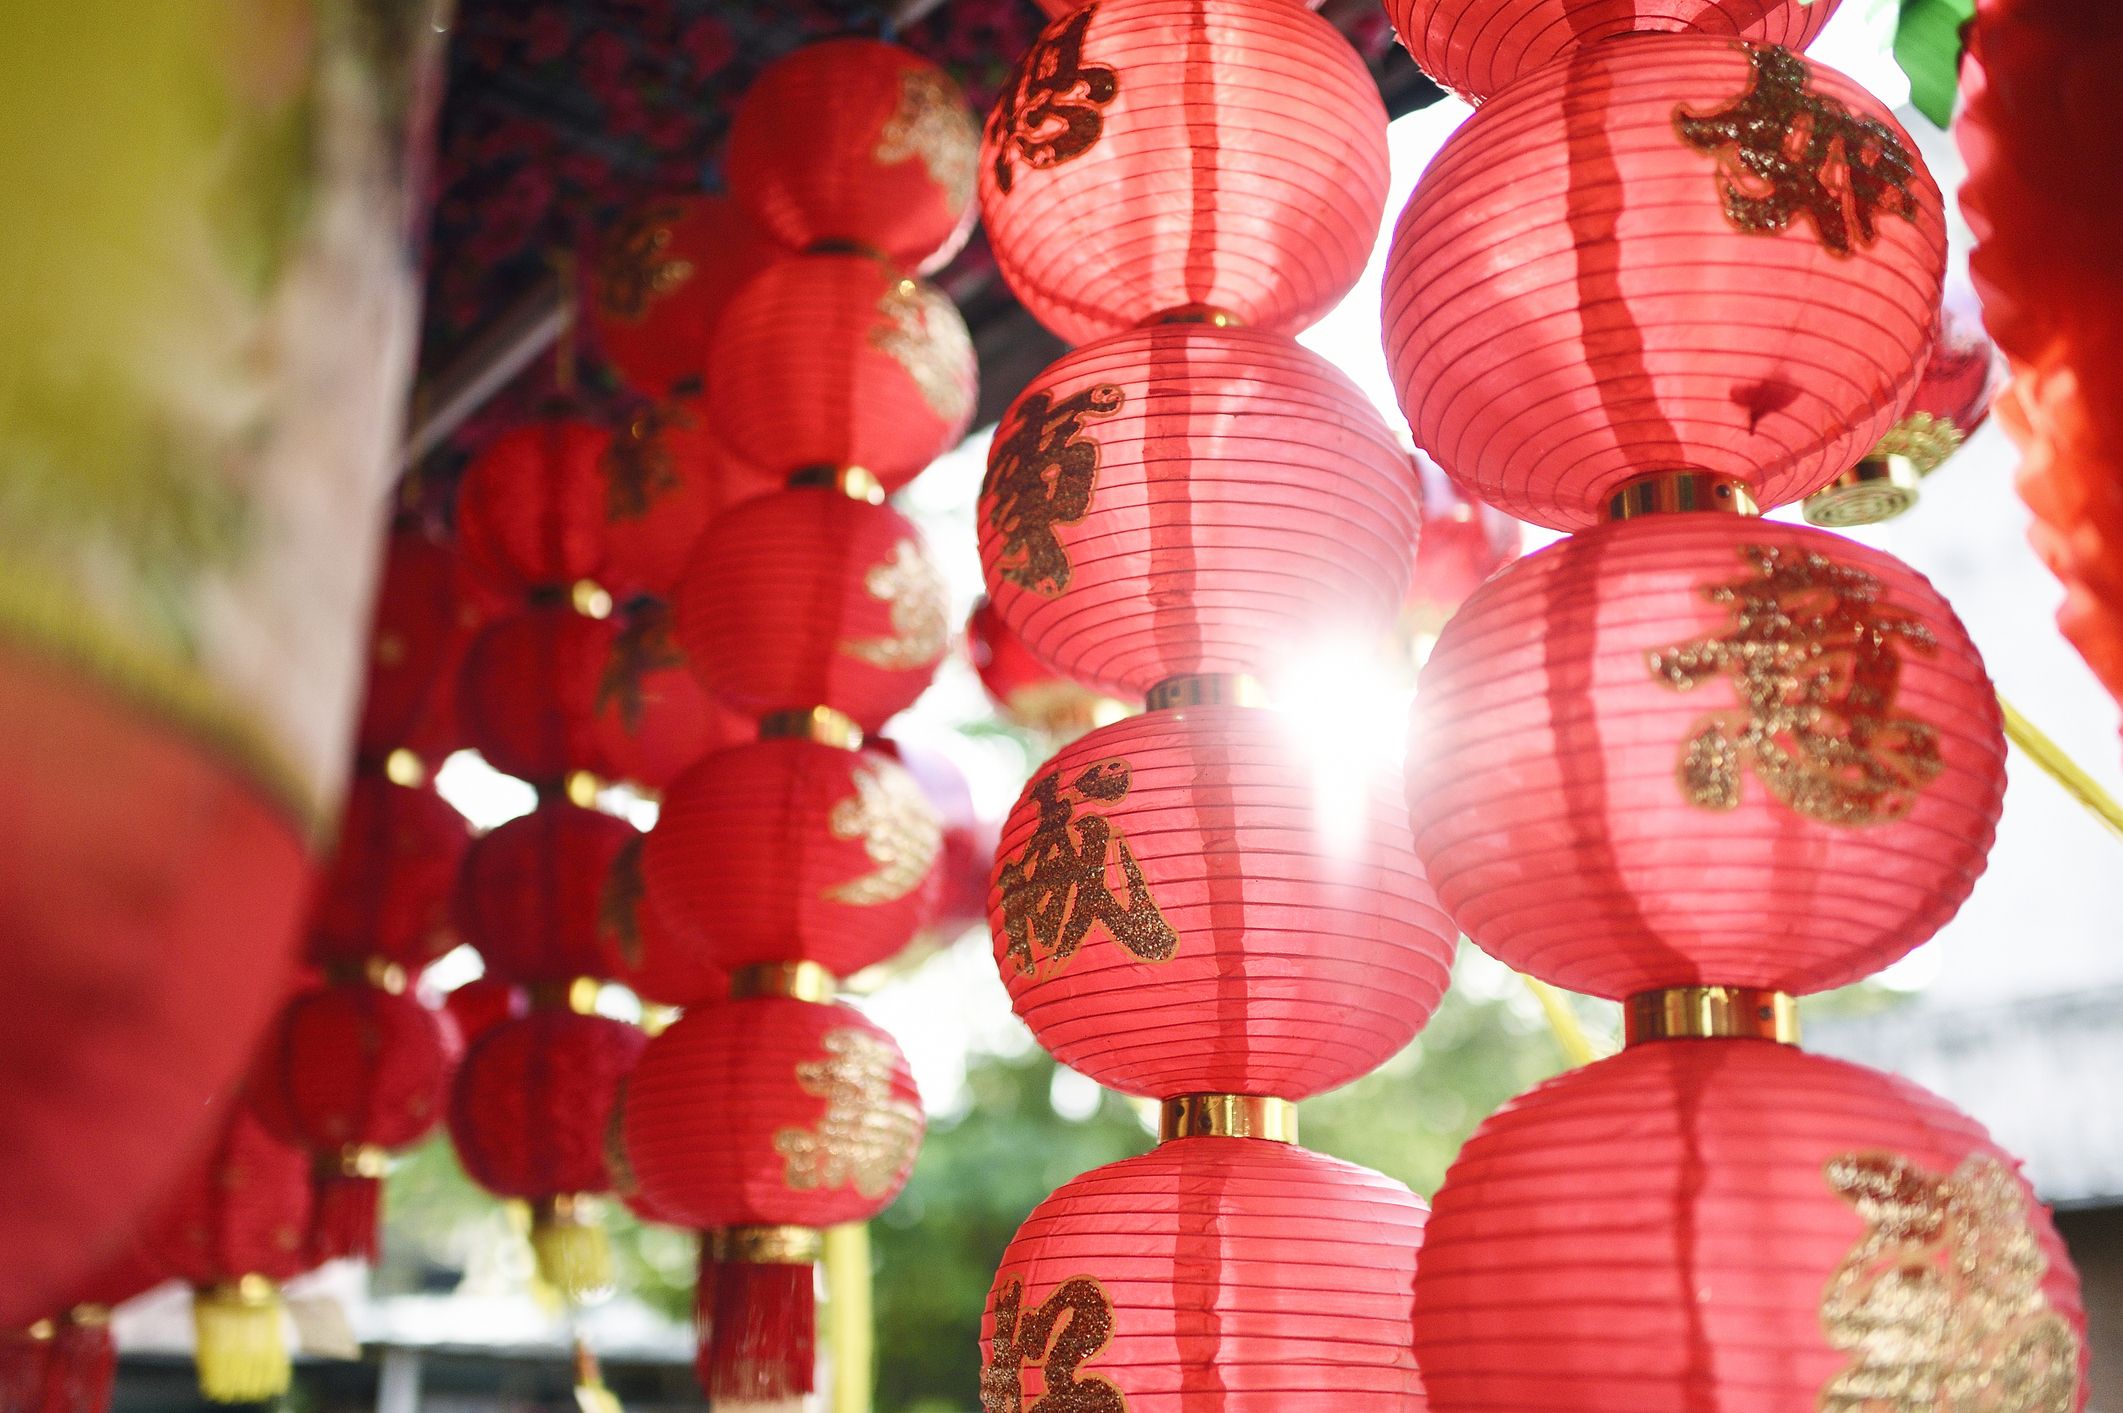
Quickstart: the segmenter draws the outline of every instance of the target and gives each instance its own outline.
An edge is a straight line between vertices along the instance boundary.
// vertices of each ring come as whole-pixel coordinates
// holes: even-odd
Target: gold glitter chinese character
[[[1016,158],[1033,170],[1049,169],[1089,152],[1103,134],[1104,109],[1118,95],[1118,76],[1113,68],[1082,62],[1086,32],[1098,7],[1088,3],[1051,27],[1036,40],[1003,90],[989,120],[989,132],[995,144],[994,174],[998,190],[1006,196],[1013,189]]]
[[[598,466],[606,479],[605,516],[610,521],[637,520],[647,515],[661,497],[681,485],[671,451],[663,436],[668,428],[693,426],[692,417],[678,402],[640,410],[623,429],[616,430]]]
[[[1014,1275],[1002,1278],[994,1302],[994,1331],[979,1381],[982,1413],[1126,1413],[1127,1400],[1114,1383],[1100,1376],[1081,1374],[1081,1366],[1105,1350],[1113,1335],[1115,1321],[1112,1300],[1098,1280],[1087,1275],[1065,1279],[1033,1311],[1023,1311],[1023,1279]],[[1040,1369],[1044,1389],[1029,1407],[1024,1403],[1023,1370],[1028,1366]]]
[[[934,287],[910,278],[896,280],[881,298],[877,308],[884,321],[872,327],[869,342],[898,362],[917,386],[924,401],[935,415],[953,424],[970,415],[975,391],[966,373],[973,365],[973,350],[967,329],[951,300]]]
[[[1038,808],[1038,824],[1021,853],[1001,864],[999,875],[1007,954],[1021,974],[1035,974],[1044,962],[1050,975],[1065,966],[1094,926],[1101,926],[1118,943],[1143,962],[1165,962],[1176,953],[1179,937],[1160,911],[1128,841],[1102,815],[1077,813],[1078,805],[1116,803],[1128,795],[1133,771],[1125,760],[1107,759],[1088,766],[1065,788],[1057,771],[1046,774],[1031,787],[1030,796]],[[1128,896],[1125,903],[1115,896],[1108,879],[1108,853],[1116,856]]]
[[[941,849],[941,825],[934,809],[910,773],[886,760],[865,760],[852,771],[856,794],[836,802],[827,819],[834,838],[861,841],[874,870],[824,890],[825,899],[855,906],[874,906],[904,897],[922,884]]]
[[[883,128],[873,157],[881,164],[899,164],[919,157],[932,180],[945,190],[953,207],[962,208],[971,201],[976,177],[980,132],[959,90],[945,75],[929,69],[909,69],[902,74],[898,104]]]
[[[838,650],[886,670],[901,671],[926,667],[940,659],[949,643],[948,592],[937,570],[916,542],[902,539],[894,544],[890,557],[867,570],[864,583],[869,596],[889,605],[893,636],[843,640]]]
[[[816,1129],[784,1128],[775,1133],[775,1148],[786,1160],[784,1179],[787,1186],[798,1191],[850,1186],[864,1198],[879,1198],[889,1191],[913,1163],[923,1123],[919,1109],[892,1094],[895,1053],[886,1041],[859,1029],[829,1031],[822,1039],[825,1058],[797,1065],[797,1080],[805,1092],[828,1102]]]
[[[1852,1363],[1824,1386],[1817,1405],[1821,1413],[2072,1413],[2078,1386],[2080,1339],[2040,1289],[2048,1264],[2030,1228],[2025,1192],[2007,1167],[1987,1155],[1973,1155],[1944,1178],[1889,1152],[1851,1152],[1826,1165],[1827,1182],[1865,1221],[1867,1232],[1832,1275],[1822,1298],[1821,1321],[1832,1347],[1851,1354]]]
[[[997,432],[984,491],[990,527],[1005,540],[997,564],[1003,576],[1024,589],[1053,598],[1067,588],[1072,575],[1072,562],[1053,530],[1056,525],[1080,523],[1087,512],[1099,468],[1100,444],[1083,434],[1086,421],[1112,416],[1124,405],[1125,392],[1114,384],[1099,384],[1057,402],[1045,391],[1025,395],[1007,426]]]
[[[646,834],[637,834],[624,844],[616,856],[600,893],[598,919],[600,933],[612,940],[620,957],[631,967],[640,967],[645,959],[638,915],[646,895],[641,856]]]
[[[613,650],[599,678],[595,709],[600,715],[615,709],[624,733],[631,738],[640,734],[648,699],[645,680],[651,673],[683,667],[686,658],[672,640],[664,614],[645,608],[629,617],[627,624],[614,641]]]
[[[1906,416],[1886,432],[1870,454],[1877,457],[1899,456],[1907,459],[1918,473],[1927,473],[1946,461],[1962,444],[1966,436],[1952,421],[1918,410]]]
[[[1917,201],[1910,188],[1917,168],[1914,157],[1889,123],[1852,113],[1840,100],[1809,90],[1810,71],[1804,60],[1782,48],[1741,44],[1753,70],[1748,91],[1726,108],[1703,114],[1681,104],[1673,121],[1684,142],[1716,157],[1726,216],[1738,229],[1756,232],[1781,232],[1800,216],[1810,219],[1822,244],[1833,254],[1849,255],[1855,244],[1870,245],[1876,238],[1875,217],[1883,213],[1914,221]]]
[[[657,203],[624,216],[612,231],[596,270],[596,297],[603,312],[612,317],[639,321],[653,302],[688,282],[696,272],[692,261],[668,254],[673,237],[672,224],[683,216],[676,204]]]
[[[1756,575],[1702,589],[1705,599],[1730,609],[1732,632],[1646,653],[1649,670],[1675,690],[1687,692],[1719,677],[1730,677],[1741,707],[1702,715],[1682,750],[1678,773],[1683,795],[1701,809],[1730,810],[1740,804],[1742,771],[1751,770],[1776,799],[1811,818],[1834,825],[1859,826],[1901,818],[1942,768],[1935,729],[1919,719],[1892,716],[1901,674],[1900,646],[1930,655],[1937,645],[1928,627],[1912,616],[1876,605],[1882,586],[1873,575],[1815,553],[1749,545],[1739,551]]]

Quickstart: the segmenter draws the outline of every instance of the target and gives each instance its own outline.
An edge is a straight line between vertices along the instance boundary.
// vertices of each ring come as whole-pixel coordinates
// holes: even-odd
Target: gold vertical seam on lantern
[[[818,1004],[830,1004],[834,1000],[839,980],[819,963],[809,960],[753,964],[737,968],[731,973],[730,994],[732,1000],[771,996],[788,998]]]
[[[1165,1098],[1160,1117],[1160,1142],[1196,1137],[1247,1138],[1295,1144],[1298,1140],[1298,1113],[1296,1104],[1278,1097],[1209,1093],[1196,1093]]]
[[[808,708],[774,712],[762,717],[759,724],[760,740],[783,739],[804,739],[850,751],[860,749],[864,736],[862,729],[851,717],[833,708],[821,705]]]
[[[1608,521],[1623,521],[1661,514],[1690,513],[1719,513],[1758,517],[1761,511],[1750,487],[1738,479],[1695,468],[1676,468],[1633,478],[1610,495],[1604,517]]]
[[[823,1233],[816,1229],[792,1225],[732,1226],[715,1234],[714,1253],[719,1263],[803,1265],[816,1262],[823,1252]]]
[[[1180,675],[1164,679],[1151,687],[1145,695],[1145,709],[1153,711],[1212,705],[1229,706],[1264,707],[1268,704],[1268,695],[1258,680],[1250,675],[1237,673],[1207,673]]]
[[[1658,1040],[1719,1038],[1755,1038],[1796,1045],[1801,1035],[1796,1000],[1790,993],[1760,988],[1697,985],[1662,989],[1636,994],[1625,1002],[1625,1045]]]

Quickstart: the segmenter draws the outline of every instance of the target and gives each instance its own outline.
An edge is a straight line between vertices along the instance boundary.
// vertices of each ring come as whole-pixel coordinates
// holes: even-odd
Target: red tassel
[[[718,1283],[720,1233],[702,1230],[699,1234],[699,1261],[695,1292],[694,1313],[697,1340],[696,1375],[704,1391],[711,1385],[715,1301]]]
[[[0,1330],[0,1410],[10,1413],[20,1410],[40,1410],[46,1372],[50,1362],[53,1335],[50,1323],[40,1323],[35,1330]]]
[[[107,1317],[69,1317],[57,1323],[46,1369],[44,1398],[40,1413],[106,1413],[111,1401],[115,1376],[116,1351]]]
[[[705,1389],[714,1405],[776,1404],[798,1399],[813,1389],[815,1361],[815,1291],[813,1266],[723,1260],[715,1268],[712,1313],[702,1351]]]
[[[377,1257],[381,1182],[375,1177],[347,1173],[335,1167],[319,1169],[313,1188],[315,1200],[309,1236],[309,1254],[316,1263],[347,1256],[372,1263]]]

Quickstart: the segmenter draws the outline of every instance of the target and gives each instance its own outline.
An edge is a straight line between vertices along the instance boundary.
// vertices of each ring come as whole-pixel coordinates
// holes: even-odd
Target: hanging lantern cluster
[[[704,1234],[699,1299],[702,1381],[718,1409],[792,1406],[814,1383],[814,1269],[826,1227],[866,1219],[894,1199],[912,1167],[925,1122],[906,1062],[892,1038],[836,997],[839,980],[899,953],[935,913],[944,830],[920,783],[890,752],[863,744],[923,691],[951,643],[947,597],[916,526],[884,500],[962,436],[975,401],[972,345],[954,306],[916,273],[947,258],[969,228],[978,128],[944,73],[890,45],[847,39],[801,49],[764,72],[733,120],[728,163],[732,200],[784,249],[729,297],[703,353],[702,378],[715,432],[771,486],[721,510],[698,539],[673,591],[672,641],[716,707],[750,724],[757,739],[707,751],[667,785],[657,822],[631,863],[639,973],[661,973],[680,955],[694,984],[658,995],[683,1013],[651,1040],[629,1076],[613,1149],[636,1211]]]
[[[1034,1210],[1004,1254],[983,1321],[982,1407],[997,1413],[1047,1405],[1170,1413],[1258,1398],[1280,1409],[1420,1409],[1421,1386],[1406,1334],[1424,1204],[1397,1182],[1296,1147],[1296,1103],[1372,1070],[1418,1032],[1446,986],[1455,940],[1414,855],[1405,806],[1388,778],[1370,780],[1346,812],[1323,806],[1310,763],[1262,688],[1326,640],[1383,646],[1407,594],[1420,513],[1412,464],[1350,380],[1290,337],[1355,283],[1379,226],[1386,187],[1385,115],[1367,70],[1332,27],[1291,0],[1101,0],[1061,14],[1042,33],[989,117],[982,159],[982,213],[1000,267],[1028,308],[1078,347],[1037,376],[1001,419],[977,513],[994,640],[1031,659],[1034,669],[1148,709],[1083,733],[1037,770],[1002,831],[989,900],[997,963],[1017,1011],[1046,1049],[1101,1084],[1163,1104],[1162,1142],[1153,1152],[1079,1176]]]
[[[1757,517],[1820,490],[1906,416],[1932,346],[1946,248],[1940,194],[1893,117],[1848,79],[1761,39],[1803,39],[1832,6],[1706,6],[1692,27],[1618,6],[1466,1],[1399,6],[1403,40],[1445,82],[1486,99],[1427,170],[1396,230],[1385,289],[1385,345],[1416,439],[1465,490],[1516,515],[1576,534],[1497,573],[1446,624],[1422,674],[1407,770],[1415,849],[1452,921],[1482,948],[1532,977],[1624,1003],[1628,1048],[1508,1104],[1471,1138],[1436,1198],[1416,1285],[1414,1344],[1437,1413],[1721,1406],[1933,1408],[1987,1402],[2067,1413],[2085,1403],[2084,1317],[2064,1248],[2015,1164],[1970,1120],[1902,1080],[1799,1052],[1794,998],[1875,974],[1944,924],[1981,872],[2002,803],[2004,742],[1996,699],[1969,636],[1936,590],[1899,561],[1823,531]],[[1535,37],[1553,49],[1568,16],[1603,17],[1538,67]]]
[[[107,1413],[115,1383],[117,1352],[110,1329],[112,1308],[160,1284],[166,1277],[133,1241],[119,1255],[72,1291],[69,1299],[52,1314],[21,1329],[0,1330],[0,1408],[28,1413]]]

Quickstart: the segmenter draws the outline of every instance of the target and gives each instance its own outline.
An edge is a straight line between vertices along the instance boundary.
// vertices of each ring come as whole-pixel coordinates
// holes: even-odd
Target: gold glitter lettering
[[[1082,62],[1086,33],[1098,7],[1088,3],[1048,28],[1034,43],[1003,90],[989,119],[989,133],[995,144],[994,174],[998,191],[1008,196],[1015,182],[1014,158],[1033,170],[1046,170],[1086,154],[1102,137],[1105,107],[1114,101],[1119,89],[1117,72],[1110,67]]]
[[[1048,392],[1029,393],[1021,400],[1007,426],[999,430],[991,451],[985,495],[989,525],[1005,540],[997,564],[1003,576],[1024,589],[1052,598],[1067,589],[1074,568],[1053,527],[1083,521],[1096,483],[1101,451],[1098,442],[1083,434],[1086,421],[1112,416],[1121,409],[1126,395],[1118,385],[1099,384],[1056,402]]]
[[[609,316],[639,322],[654,302],[688,282],[696,272],[692,261],[668,254],[673,237],[672,225],[684,214],[677,205],[661,202],[625,215],[612,230],[596,269],[596,296],[600,309]]]
[[[886,166],[920,158],[931,179],[946,191],[951,207],[962,210],[972,198],[976,178],[980,132],[958,88],[944,75],[924,67],[903,72],[898,103],[882,130],[873,158]]]
[[[939,573],[915,541],[905,538],[895,543],[888,559],[871,567],[865,575],[865,589],[871,597],[889,605],[892,636],[843,640],[838,650],[889,671],[904,671],[925,668],[939,660],[949,643],[948,593]]]
[[[1036,974],[1044,964],[1049,975],[1064,968],[1095,925],[1143,962],[1165,962],[1175,955],[1180,939],[1160,910],[1130,845],[1105,816],[1076,813],[1079,805],[1116,803],[1126,796],[1132,784],[1131,766],[1117,757],[1088,765],[1064,788],[1058,771],[1048,773],[1033,784],[1029,795],[1038,807],[1038,823],[1022,851],[999,868],[1007,955],[1020,974]],[[1125,904],[1115,894],[1108,881],[1108,854],[1115,855],[1128,894]]]
[[[973,367],[974,356],[969,333],[954,304],[937,288],[911,278],[895,280],[876,306],[884,321],[871,328],[870,343],[896,360],[916,384],[924,402],[936,416],[955,425],[971,414],[975,390],[966,371]]]
[[[1002,1278],[995,1300],[994,1331],[980,1380],[982,1413],[1126,1413],[1127,1399],[1109,1379],[1081,1373],[1081,1366],[1103,1352],[1112,1339],[1115,1321],[1112,1300],[1098,1280],[1085,1274],[1062,1281],[1037,1308],[1025,1313],[1022,1279],[1014,1275]],[[1039,1369],[1044,1389],[1028,1407],[1024,1402],[1023,1369]]]
[[[888,760],[876,759],[860,762],[852,772],[856,795],[837,801],[827,819],[834,838],[861,841],[875,870],[825,889],[825,899],[854,906],[874,906],[900,899],[915,890],[927,876],[941,848],[941,824],[932,805],[908,772]]]
[[[797,1080],[805,1092],[828,1102],[816,1129],[784,1128],[775,1133],[775,1148],[785,1159],[784,1183],[794,1191],[852,1186],[859,1195],[873,1199],[886,1195],[911,1167],[919,1143],[923,1117],[917,1107],[894,1096],[891,1088],[896,1058],[889,1043],[865,1031],[851,1028],[829,1032],[823,1037],[824,1059],[797,1065]]]

